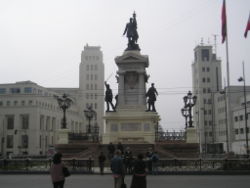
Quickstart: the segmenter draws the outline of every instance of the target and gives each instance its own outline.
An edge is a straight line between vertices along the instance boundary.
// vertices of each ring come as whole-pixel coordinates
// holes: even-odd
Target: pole
[[[247,158],[249,157],[248,138],[248,131],[249,133],[247,125],[248,118],[247,109],[246,91],[245,78],[244,62],[243,60],[242,64],[243,70],[243,81],[244,87],[243,85],[244,93],[244,100],[245,116],[245,126],[246,142],[246,150]]]
[[[230,74],[229,59],[229,55],[228,34],[228,28],[226,23],[226,41],[225,39],[226,45],[226,60],[227,64],[226,62],[227,76],[227,90],[226,94],[227,108],[228,106],[227,110],[227,113],[229,116],[230,117],[231,104],[230,103]],[[230,119],[231,118],[227,118],[227,124],[231,129],[231,123]],[[229,137],[228,139],[228,143],[230,146]],[[232,131],[230,130],[229,130],[230,132]],[[225,5],[226,7],[226,2]],[[226,22],[227,24],[227,19]]]

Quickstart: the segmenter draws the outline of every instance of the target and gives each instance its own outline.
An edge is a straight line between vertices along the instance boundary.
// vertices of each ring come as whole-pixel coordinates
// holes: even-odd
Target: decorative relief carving
[[[139,77],[137,72],[133,71],[129,72],[128,71],[125,75],[125,86],[128,86],[129,89],[134,89],[135,87],[138,83],[138,79]]]

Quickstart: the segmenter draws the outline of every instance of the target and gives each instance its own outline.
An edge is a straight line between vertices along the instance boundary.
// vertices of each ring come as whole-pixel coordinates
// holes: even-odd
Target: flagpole
[[[229,151],[231,151],[231,133],[230,135],[232,128],[231,130],[230,112],[231,108],[230,95],[230,74],[229,57],[229,53],[228,36],[229,36],[228,33],[228,28],[227,15],[226,18],[226,36],[225,40],[226,44],[226,65],[227,81],[227,93],[226,91],[227,112],[228,116],[226,120],[227,121],[227,125],[225,126],[230,126],[225,129],[230,132],[227,132],[228,136],[229,136],[228,143],[230,147],[229,146]],[[225,1],[225,10],[226,8],[226,0]]]

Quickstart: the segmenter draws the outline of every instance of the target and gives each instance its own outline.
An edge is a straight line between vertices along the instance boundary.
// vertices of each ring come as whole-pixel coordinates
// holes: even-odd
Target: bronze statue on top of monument
[[[139,45],[138,46],[137,41],[139,37],[137,30],[137,26],[136,15],[134,11],[133,16],[133,18],[130,18],[130,19],[129,23],[127,23],[123,34],[124,36],[127,32],[128,44],[128,46],[126,50],[124,51],[133,50],[140,50]]]

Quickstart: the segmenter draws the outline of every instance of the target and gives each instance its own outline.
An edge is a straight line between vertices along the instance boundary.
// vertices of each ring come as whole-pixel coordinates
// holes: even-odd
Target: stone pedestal
[[[186,131],[186,142],[189,143],[198,143],[198,139],[197,135],[196,128],[192,127],[191,128],[187,128]]]
[[[60,129],[58,130],[57,131],[57,143],[55,144],[68,144],[69,142],[69,134],[70,130],[68,129]]]
[[[106,113],[106,116],[104,117],[106,124],[104,130],[103,139],[102,137],[103,144],[109,144],[110,142],[114,143],[123,142],[121,143],[132,144],[147,143],[154,144],[155,142],[155,134],[157,126],[159,119],[159,115],[155,112],[148,112],[133,110],[121,110],[117,112],[112,112]]]

